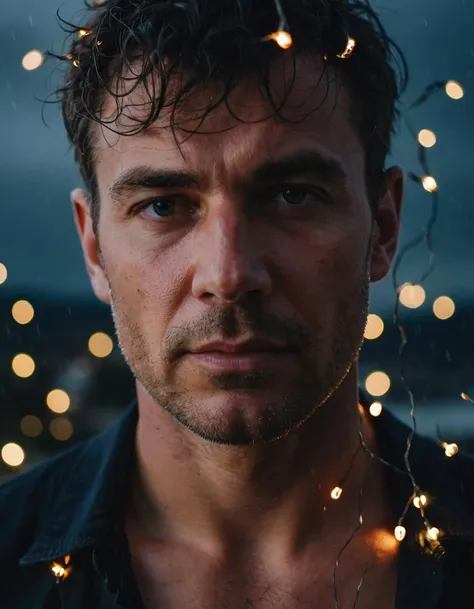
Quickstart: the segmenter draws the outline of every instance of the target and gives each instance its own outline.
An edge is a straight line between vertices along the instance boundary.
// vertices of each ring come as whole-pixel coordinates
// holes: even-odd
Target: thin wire
[[[360,448],[358,445],[353,454],[346,472],[340,482],[339,487],[343,488],[344,484],[346,481],[351,471],[355,460],[359,452]]]
[[[362,413],[359,413],[359,438],[360,444],[365,451],[374,459],[378,461],[387,467],[403,475],[407,475],[408,472],[399,468],[391,463],[387,461],[372,451],[371,450],[366,443],[363,436],[363,417]]]
[[[363,489],[367,479],[368,469],[364,475],[364,479],[359,490],[358,511],[358,523],[354,530],[339,552],[334,566],[333,575],[333,588],[335,604],[335,609],[339,609],[339,602],[337,592],[337,571],[339,567],[339,562],[345,550],[350,544],[360,529],[363,523],[362,503],[363,497]],[[365,572],[360,583],[358,588],[359,592],[363,581],[365,578]]]
[[[287,23],[286,18],[281,5],[280,0],[274,0],[276,9],[279,17],[279,28],[280,30],[285,29]]]
[[[433,228],[438,216],[439,202],[438,195],[435,190],[431,195],[431,213],[426,228],[421,233],[402,248],[395,261],[392,273],[392,282],[396,295],[396,299],[393,320],[400,333],[401,339],[398,354],[401,380],[404,388],[408,394],[410,402],[410,414],[412,421],[412,427],[407,439],[406,448],[404,455],[404,462],[414,490],[414,495],[419,495],[420,489],[416,481],[411,467],[410,458],[414,438],[416,434],[417,424],[415,413],[415,401],[413,392],[407,382],[406,377],[403,357],[408,340],[406,329],[401,323],[399,318],[401,285],[397,283],[397,274],[401,261],[408,251],[418,246],[422,241],[426,242],[429,254],[429,264],[427,269],[421,276],[418,282],[419,285],[423,284],[433,271],[435,262],[435,254],[433,246]],[[441,90],[446,81],[439,81],[428,86],[420,97],[408,107],[408,111],[423,104],[434,94]],[[426,176],[431,174],[429,168],[424,147],[419,143],[418,160]],[[412,137],[416,138],[416,134],[407,117],[404,116],[405,123]],[[424,508],[421,504],[419,509],[425,525],[429,529],[429,523],[426,517]],[[422,180],[414,174],[409,174],[410,179],[420,184]]]
[[[370,555],[369,558],[366,568],[357,588],[356,595],[356,597],[353,605],[353,609],[355,609],[359,599],[361,589],[366,577],[372,563],[372,555]]]

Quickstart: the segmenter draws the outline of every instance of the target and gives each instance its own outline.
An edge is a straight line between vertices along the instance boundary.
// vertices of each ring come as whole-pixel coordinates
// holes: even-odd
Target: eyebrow
[[[315,151],[301,152],[265,162],[255,169],[249,176],[239,179],[237,187],[246,190],[249,186],[261,183],[274,183],[281,182],[296,175],[305,174],[320,178],[327,183],[334,183],[345,187],[347,180],[347,173],[339,161]],[[109,188],[109,194],[112,200],[118,203],[125,194],[144,189],[182,189],[199,187],[203,180],[197,173],[176,170],[162,169],[145,165],[140,165],[124,170]]]

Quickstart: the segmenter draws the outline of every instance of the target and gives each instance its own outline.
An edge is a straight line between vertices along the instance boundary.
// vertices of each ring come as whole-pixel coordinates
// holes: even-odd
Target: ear
[[[110,295],[109,284],[102,255],[100,248],[98,237],[94,232],[91,214],[91,197],[85,190],[77,188],[71,194],[71,200],[73,207],[74,219],[79,236],[87,270],[94,292],[98,299],[105,303],[110,305]]]
[[[384,183],[381,196],[378,202],[378,206],[373,219],[373,236],[371,262],[371,282],[374,283],[383,279],[389,273],[397,248],[399,235],[404,185],[403,170],[399,167],[392,167],[384,172]]]

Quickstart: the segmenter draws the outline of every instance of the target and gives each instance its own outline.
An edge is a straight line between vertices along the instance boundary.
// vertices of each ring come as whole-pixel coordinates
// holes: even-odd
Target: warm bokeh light
[[[422,286],[418,285],[413,285],[409,283],[405,283],[400,290],[399,299],[404,306],[408,308],[415,309],[421,306],[425,302],[426,296],[425,290]]]
[[[406,535],[406,529],[404,526],[398,525],[400,526],[395,527],[394,534],[396,540],[402,542]]]
[[[389,376],[385,373],[381,371],[375,371],[368,376],[366,380],[365,385],[366,389],[369,394],[374,396],[379,397],[385,394],[389,391],[391,383]]]
[[[73,434],[74,429],[72,424],[67,418],[61,417],[57,417],[51,421],[50,426],[50,433],[56,440],[61,441],[66,441],[70,439]]]
[[[423,188],[427,191],[431,193],[436,191],[438,189],[438,185],[434,177],[432,176],[426,175],[421,178]]]
[[[34,309],[32,305],[28,301],[24,300],[20,300],[15,303],[12,308],[12,315],[15,321],[20,324],[24,325],[30,323],[34,316]]]
[[[8,274],[6,266],[2,263],[0,263],[0,285],[6,282]]]
[[[342,493],[342,488],[337,486],[338,487],[333,488],[331,492],[331,498],[335,500],[337,500],[341,497]]]
[[[281,30],[273,33],[268,36],[269,39],[273,40],[283,49],[287,49],[291,46],[293,41],[291,36],[288,32]]]
[[[422,129],[418,135],[418,140],[421,145],[427,148],[431,148],[435,145],[437,140],[436,136],[434,132],[428,129]]]
[[[441,320],[446,320],[453,316],[455,311],[455,303],[450,297],[446,296],[439,296],[434,302],[433,307],[433,311],[436,317]]]
[[[43,425],[40,419],[33,415],[26,415],[21,419],[20,426],[21,430],[23,434],[29,437],[38,437],[42,433],[43,429]]]
[[[384,323],[382,319],[378,315],[374,314],[368,314],[367,321],[364,333],[364,338],[371,340],[377,339],[383,333],[384,327]]]
[[[466,401],[468,401],[474,404],[474,400],[467,394],[464,392],[461,393],[461,398]]]
[[[38,50],[34,49],[26,53],[22,60],[22,65],[24,69],[29,71],[34,70],[38,68],[43,64],[44,60],[44,55]]]
[[[79,32],[78,31],[80,37],[85,37],[91,34],[93,32],[90,30],[84,29],[80,29]]]
[[[370,405],[369,410],[370,414],[374,417],[378,417],[382,413],[383,407],[381,403],[377,401],[375,402],[374,402]]]
[[[69,409],[70,405],[70,397],[64,390],[60,389],[54,389],[48,393],[46,400],[47,405],[51,411],[57,414],[63,414]]]
[[[394,555],[399,548],[397,541],[391,533],[385,529],[377,528],[370,531],[367,536],[367,542],[378,558],[384,559]]]
[[[433,541],[437,541],[440,533],[439,529],[435,527],[431,527],[427,532],[427,536]]]
[[[35,363],[32,357],[24,353],[20,353],[13,358],[12,363],[12,369],[16,375],[22,378],[28,378],[34,373],[35,369]]]
[[[8,465],[12,467],[16,467],[20,466],[23,462],[25,458],[25,454],[22,448],[18,444],[14,443],[9,443],[4,445],[2,449],[1,454],[3,461]]]
[[[452,80],[447,82],[445,89],[448,96],[456,100],[460,99],[464,96],[464,92],[463,87],[456,81]]]
[[[446,456],[450,458],[454,456],[459,452],[459,448],[457,444],[453,443],[443,443],[443,447],[445,451]]]
[[[414,506],[419,509],[420,509],[425,506],[426,506],[428,501],[426,495],[422,494],[419,496],[414,497],[413,502]]]
[[[88,346],[91,353],[95,356],[99,358],[103,358],[109,356],[113,349],[113,342],[111,338],[106,334],[99,331],[90,337]]]

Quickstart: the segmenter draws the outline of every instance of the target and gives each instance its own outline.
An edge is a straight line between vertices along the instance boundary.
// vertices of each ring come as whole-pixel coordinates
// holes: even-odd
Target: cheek
[[[140,327],[148,326],[155,334],[157,328],[162,328],[161,334],[173,315],[173,309],[181,293],[183,272],[177,256],[164,251],[159,253],[155,250],[145,248],[141,252],[135,243],[127,250],[123,245],[118,252],[114,251],[113,255],[109,255],[108,259],[113,261],[111,270],[108,264],[110,278],[117,306],[125,308]]]
[[[334,231],[320,231],[319,234],[301,235],[301,239],[291,240],[284,245],[280,242],[279,251],[280,269],[284,269],[285,282],[290,292],[295,298],[304,302],[312,309],[330,308],[337,305],[337,302],[348,299],[360,285],[361,274],[364,270],[367,245],[361,237],[363,231],[354,229],[353,231],[344,230]]]

